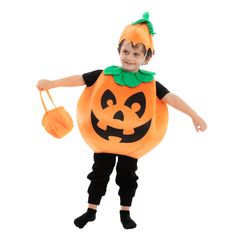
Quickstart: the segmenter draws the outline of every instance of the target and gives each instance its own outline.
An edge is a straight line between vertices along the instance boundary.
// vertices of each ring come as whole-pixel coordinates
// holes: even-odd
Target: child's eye
[[[138,53],[134,53],[135,58],[136,57],[139,57],[141,55]]]
[[[127,50],[123,50],[124,55],[125,54],[128,54],[128,51]]]

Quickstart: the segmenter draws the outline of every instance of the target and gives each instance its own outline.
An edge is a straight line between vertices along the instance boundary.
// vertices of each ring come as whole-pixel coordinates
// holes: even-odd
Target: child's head
[[[134,45],[132,41],[130,42],[125,41],[127,40],[123,40],[119,43],[118,50],[122,66],[123,69],[127,71],[133,72],[137,72],[139,69],[141,65],[146,65],[150,60],[153,54],[151,50],[150,49],[146,50],[146,47],[141,43],[136,44]]]
[[[144,13],[143,18],[125,27],[125,28],[120,38],[118,50],[120,57],[123,69],[128,71],[137,72],[142,64],[147,64],[150,60],[154,52],[154,46],[152,36],[155,34],[153,28],[152,24],[149,20],[149,13]]]

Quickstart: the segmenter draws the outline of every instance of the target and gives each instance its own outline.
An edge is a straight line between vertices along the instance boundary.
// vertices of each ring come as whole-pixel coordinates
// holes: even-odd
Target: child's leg
[[[121,210],[128,211],[129,211],[130,207],[131,206],[122,206],[121,204]]]
[[[136,227],[136,223],[131,219],[129,210],[138,185],[137,183],[138,177],[135,172],[136,172],[137,168],[137,159],[122,155],[119,155],[119,157],[116,169],[117,171],[116,182],[119,186],[120,187],[119,191],[121,208],[120,215],[121,221],[124,228],[129,229],[134,228]]]
[[[99,205],[93,204],[88,204],[88,208],[90,208],[96,210],[97,210],[97,206]]]
[[[92,169],[94,170],[88,175],[88,179],[91,180],[90,187],[89,185],[88,191],[89,195],[88,202],[89,203],[87,212],[82,215],[76,219],[75,219],[74,223],[77,227],[82,228],[90,221],[94,221],[96,218],[96,213],[97,205],[99,205],[101,200],[102,196],[104,196],[106,192],[106,188],[109,181],[110,175],[112,173],[116,160],[116,155],[112,154],[102,153],[95,153],[94,156],[94,163]]]
[[[109,182],[110,176],[112,172],[116,162],[116,156],[115,154],[101,153],[95,153],[94,156],[94,163],[92,168],[93,170],[87,177],[91,182],[88,189],[89,196],[88,201],[89,204],[95,205],[99,205],[102,197],[103,196],[105,195],[108,182]]]

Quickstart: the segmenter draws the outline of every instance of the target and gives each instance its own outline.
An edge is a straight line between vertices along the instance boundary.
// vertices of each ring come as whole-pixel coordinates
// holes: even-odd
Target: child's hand
[[[205,131],[207,127],[207,126],[206,122],[199,116],[197,115],[193,117],[192,120],[194,125],[197,132],[200,130],[201,131]]]
[[[53,82],[49,80],[39,80],[36,86],[39,90],[47,90],[53,88]]]

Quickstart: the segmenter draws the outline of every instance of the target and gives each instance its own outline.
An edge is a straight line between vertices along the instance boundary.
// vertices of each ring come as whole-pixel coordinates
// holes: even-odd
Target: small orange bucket
[[[47,132],[53,136],[57,138],[61,138],[63,137],[71,131],[73,127],[73,123],[72,119],[69,114],[65,109],[64,107],[60,106],[61,107],[56,107],[55,103],[54,103],[50,94],[48,90],[46,90],[47,94],[55,108],[50,110],[47,110],[47,108],[43,100],[42,93],[42,91],[40,91],[40,96],[43,106],[45,110],[45,113],[42,120],[42,124]]]

